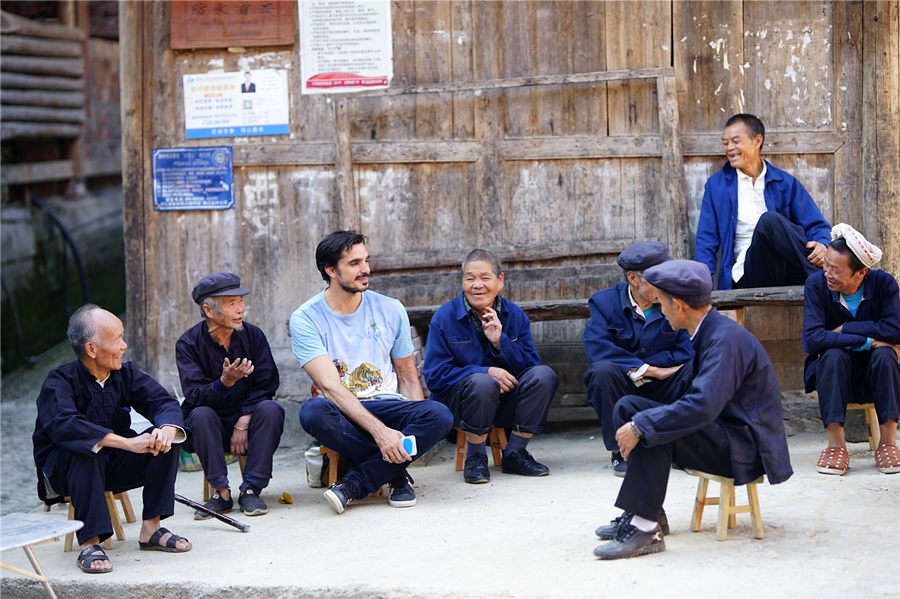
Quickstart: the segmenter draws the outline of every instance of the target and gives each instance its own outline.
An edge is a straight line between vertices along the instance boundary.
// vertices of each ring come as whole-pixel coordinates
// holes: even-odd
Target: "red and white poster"
[[[299,0],[300,37],[301,41],[300,62],[303,94],[339,93],[388,88],[393,75],[391,9],[390,0]]]

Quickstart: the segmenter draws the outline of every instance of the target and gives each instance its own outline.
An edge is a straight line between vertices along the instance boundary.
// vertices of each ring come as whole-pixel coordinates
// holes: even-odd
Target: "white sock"
[[[657,527],[657,522],[645,519],[637,515],[634,515],[630,523],[635,526],[639,530],[643,532],[649,532],[653,530]]]

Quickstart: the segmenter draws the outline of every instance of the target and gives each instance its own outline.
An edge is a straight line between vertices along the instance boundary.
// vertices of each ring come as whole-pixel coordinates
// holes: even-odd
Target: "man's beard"
[[[361,289],[354,287],[341,283],[339,284],[343,291],[350,294],[361,293],[368,289],[368,284],[365,288]]]

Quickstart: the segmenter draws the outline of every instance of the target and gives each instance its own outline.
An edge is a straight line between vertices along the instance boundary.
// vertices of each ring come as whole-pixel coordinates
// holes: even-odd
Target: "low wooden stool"
[[[127,491],[115,494],[110,491],[105,491],[105,497],[111,521],[117,541],[123,541],[126,539],[124,532],[115,502],[117,499],[120,503],[127,523],[132,523],[136,521],[132,506]],[[73,547],[74,533],[68,533],[65,539],[64,552],[70,552]],[[68,520],[74,520],[74,509],[71,500],[68,496],[65,500],[69,503],[68,516]],[[107,538],[103,543],[104,549],[111,550],[111,538]]]
[[[699,477],[699,480],[690,529],[694,532],[700,531],[703,512],[705,505],[719,505],[717,528],[718,541],[726,541],[728,528],[736,528],[736,513],[750,513],[752,526],[756,539],[764,538],[758,494],[756,485],[763,482],[763,476],[746,484],[749,505],[735,506],[735,490],[734,479],[693,470],[692,475]],[[711,480],[720,483],[720,492],[719,497],[707,498],[708,485]]]
[[[209,484],[204,473],[203,484],[203,501],[204,503],[209,500],[212,495],[215,494],[215,490]],[[242,474],[243,474],[247,458],[246,454],[238,457],[238,461],[240,470]]]
[[[861,404],[853,403],[848,403],[847,410],[864,410],[865,414],[870,450],[876,450],[880,443],[880,431],[878,417],[873,403],[865,403]]]
[[[492,450],[494,466],[498,467],[502,466],[502,451],[507,447],[507,438],[504,428],[495,428],[490,431],[487,441]],[[467,442],[465,432],[457,428],[456,443],[456,453],[455,468],[457,472],[462,471],[467,449]]]
[[[340,455],[337,451],[324,446],[320,446],[320,454],[325,454],[328,456],[329,462],[328,470],[326,476],[325,483],[326,487],[329,487],[338,481],[338,471],[340,460]]]

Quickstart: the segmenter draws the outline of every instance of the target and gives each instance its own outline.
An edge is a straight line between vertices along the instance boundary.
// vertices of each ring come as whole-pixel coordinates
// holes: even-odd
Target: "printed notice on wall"
[[[391,9],[389,0],[299,0],[302,94],[338,93],[387,88],[393,75]]]
[[[289,128],[287,70],[265,69],[236,72],[183,75],[185,127],[187,139],[288,134]]]
[[[188,210],[222,210],[234,208],[232,147],[218,147],[190,148],[153,148],[152,153],[152,175],[154,208],[159,211]]]

